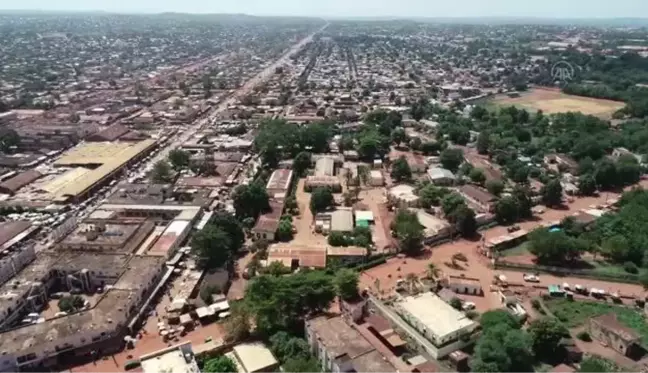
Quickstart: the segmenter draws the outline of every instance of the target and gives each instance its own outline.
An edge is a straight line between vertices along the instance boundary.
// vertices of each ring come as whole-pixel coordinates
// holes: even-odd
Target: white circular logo
[[[573,66],[569,63],[565,61],[559,61],[553,65],[551,70],[551,74],[554,79],[558,81],[565,82],[572,80],[574,77],[575,71]]]

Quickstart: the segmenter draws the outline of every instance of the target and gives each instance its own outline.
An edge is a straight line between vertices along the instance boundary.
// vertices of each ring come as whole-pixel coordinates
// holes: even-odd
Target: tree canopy
[[[238,372],[236,363],[232,359],[225,355],[223,355],[207,360],[204,365],[200,372],[211,373],[234,373]]]
[[[399,242],[400,250],[409,254],[416,254],[423,248],[424,228],[420,223],[416,214],[405,210],[399,210],[395,217],[395,218],[391,225],[391,228]]]
[[[463,153],[460,149],[453,148],[449,148],[442,151],[440,155],[440,161],[443,167],[453,172],[456,172],[463,161],[464,160]]]
[[[392,165],[391,176],[396,182],[402,182],[411,179],[412,173],[409,165],[405,157],[401,156],[395,161],[394,161]]]
[[[248,185],[240,185],[234,189],[232,197],[235,211],[238,218],[242,219],[249,217],[256,219],[260,214],[269,210],[269,198],[265,186],[256,181]]]
[[[344,300],[352,300],[358,296],[358,289],[359,277],[357,272],[351,269],[344,268],[337,271],[333,281],[335,286],[336,292],[339,297]]]
[[[188,167],[190,160],[190,154],[184,150],[178,149],[174,149],[169,152],[168,159],[172,166],[176,170],[180,170],[184,168]]]
[[[335,296],[335,289],[331,276],[321,271],[306,271],[296,273],[290,276],[274,276],[264,275],[258,276],[249,282],[245,292],[245,301],[251,314],[254,316],[258,330],[263,333],[281,330],[302,330],[304,318],[327,309]]]
[[[330,188],[326,187],[318,187],[313,190],[311,194],[310,207],[311,210],[314,214],[325,211],[325,210],[334,205],[334,199],[333,194]]]

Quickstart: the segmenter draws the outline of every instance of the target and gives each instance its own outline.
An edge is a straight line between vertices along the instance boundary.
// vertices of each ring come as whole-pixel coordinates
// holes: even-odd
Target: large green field
[[[644,346],[648,346],[648,324],[643,313],[637,311],[631,308],[599,302],[572,301],[562,298],[554,298],[549,300],[544,301],[545,306],[560,320],[569,328],[578,327],[586,324],[589,319],[595,317],[613,312],[617,315],[619,322],[628,327],[634,330],[641,335],[642,343]]]

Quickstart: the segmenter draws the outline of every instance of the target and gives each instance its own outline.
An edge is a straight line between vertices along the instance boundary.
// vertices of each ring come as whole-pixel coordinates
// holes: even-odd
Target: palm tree
[[[435,263],[429,263],[428,266],[427,273],[428,277],[434,281],[436,281],[440,274],[440,270],[436,265]]]
[[[405,281],[408,285],[410,293],[414,293],[414,291],[416,284],[418,281],[418,276],[414,273],[410,273],[406,275]]]

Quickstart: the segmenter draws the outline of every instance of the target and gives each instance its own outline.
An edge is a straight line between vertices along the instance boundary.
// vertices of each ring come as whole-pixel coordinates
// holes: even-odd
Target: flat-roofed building
[[[3,193],[13,195],[20,189],[25,186],[39,179],[42,175],[41,173],[35,170],[27,170],[29,171],[22,172],[15,176],[11,178],[0,183],[0,192]]]
[[[343,317],[339,316],[331,318],[320,316],[306,322],[306,337],[310,345],[321,364],[323,370],[334,372],[393,372],[398,371],[361,333],[346,322]]]
[[[271,198],[281,199],[285,198],[290,187],[292,181],[293,171],[289,169],[277,169],[271,175],[266,186],[266,190]]]
[[[428,292],[417,295],[405,297],[394,303],[394,308],[399,316],[434,345],[437,350],[427,351],[436,359],[443,358],[452,352],[463,348],[471,343],[470,337],[478,327],[478,323],[470,319],[463,313],[455,309],[435,294]]]
[[[422,210],[417,210],[417,217],[419,221],[424,228],[425,242],[431,242],[451,236],[451,225],[445,220],[437,217],[433,215]]]
[[[415,189],[413,186],[405,184],[399,184],[389,189],[388,194],[388,200],[392,203],[401,207],[416,207],[419,202],[419,197],[415,193]]]
[[[243,373],[275,372],[279,370],[279,363],[270,350],[261,342],[253,342],[251,343],[243,343],[233,347],[233,353],[238,361],[238,365],[243,368]]]
[[[170,373],[201,373],[191,347],[191,341],[183,344],[169,347],[140,357],[140,365],[144,373],[159,373],[163,372]]]
[[[315,163],[315,176],[334,176],[335,172],[335,160],[330,157],[320,157]]]

